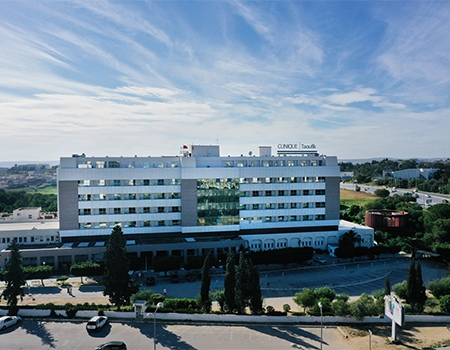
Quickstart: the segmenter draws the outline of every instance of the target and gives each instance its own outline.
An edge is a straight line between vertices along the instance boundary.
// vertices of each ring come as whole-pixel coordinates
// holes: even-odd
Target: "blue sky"
[[[446,1],[181,1],[3,1],[0,5],[0,82],[1,161],[53,160],[76,153],[85,153],[89,156],[176,155],[183,144],[220,144],[222,155],[256,152],[259,145],[275,145],[279,143],[315,143],[320,153],[337,156],[341,159],[380,157],[450,157],[450,2]]]

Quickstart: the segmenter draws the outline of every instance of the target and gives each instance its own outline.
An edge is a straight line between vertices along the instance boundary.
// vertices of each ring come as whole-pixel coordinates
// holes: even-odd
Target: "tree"
[[[263,309],[263,299],[260,286],[260,276],[259,269],[255,266],[253,266],[251,259],[249,262],[250,277],[249,286],[249,307],[252,314],[258,314],[262,313]]]
[[[450,314],[450,295],[445,295],[439,301],[439,305],[442,313]]]
[[[43,280],[46,279],[50,278],[53,272],[53,266],[47,265],[42,265],[44,266],[30,267],[26,267],[24,268],[25,278],[28,279],[40,279],[42,284],[43,287],[45,285],[44,284]]]
[[[211,299],[209,295],[210,289],[210,280],[209,271],[211,267],[210,259],[211,253],[209,253],[205,258],[202,270],[201,286],[200,297],[201,305],[204,311],[204,312],[209,313],[211,310],[212,303]]]
[[[110,236],[103,254],[103,259],[105,266],[105,273],[102,280],[105,287],[103,294],[109,297],[110,302],[118,307],[129,304],[131,296],[139,290],[139,289],[133,282],[128,272],[128,261],[126,253],[126,242],[121,229],[119,226],[115,226]]]
[[[250,295],[250,272],[249,263],[243,253],[240,253],[239,264],[236,272],[235,293],[235,301],[236,309],[239,314],[244,314],[249,301]]]
[[[293,299],[296,304],[302,307],[306,312],[306,309],[309,309],[315,304],[316,298],[314,291],[308,288],[303,288],[302,292],[300,293],[296,293],[294,298]]]
[[[75,276],[79,276],[81,279],[81,283],[83,283],[83,276],[99,276],[103,274],[104,270],[102,266],[99,263],[90,261],[85,261],[87,262],[80,262],[75,264],[70,267],[70,273]]]
[[[390,295],[391,293],[391,289],[390,282],[388,274],[385,279],[385,284],[384,295]]]
[[[363,293],[358,300],[354,301],[355,302],[350,303],[350,307],[351,313],[357,321],[363,320],[365,316],[369,316],[378,315],[381,313],[381,308],[376,305],[373,297],[365,293]]]
[[[426,288],[423,284],[422,272],[420,263],[418,262],[416,266],[416,276],[417,292],[417,296],[416,300],[419,312],[423,312],[424,306],[427,299],[426,292]]]
[[[226,272],[224,282],[225,304],[228,312],[235,312],[235,275],[236,277],[235,268],[235,253],[231,251],[227,255]]]
[[[413,311],[414,311],[416,302],[417,302],[418,298],[418,291],[417,280],[415,263],[414,258],[412,258],[408,272],[407,282],[406,297],[406,301],[410,304]]]
[[[1,296],[6,300],[9,307],[9,315],[16,315],[18,311],[17,302],[18,304],[18,298],[23,299],[24,294],[23,287],[26,283],[25,276],[22,266],[22,257],[15,239],[14,239],[8,248],[10,251],[10,255],[8,260],[5,265],[6,272],[4,278],[6,283],[6,287],[3,292]]]
[[[374,195],[378,197],[385,198],[383,197],[388,197],[390,194],[389,190],[385,189],[378,189],[374,191]]]
[[[163,271],[166,274],[168,270],[169,271],[177,270],[180,268],[181,264],[181,257],[179,256],[175,256],[172,255],[168,256],[155,256],[153,260],[153,270],[157,272]]]

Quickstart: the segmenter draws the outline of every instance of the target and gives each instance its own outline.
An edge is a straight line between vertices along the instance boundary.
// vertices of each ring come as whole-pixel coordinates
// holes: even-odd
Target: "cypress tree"
[[[259,270],[255,265],[254,267],[250,258],[249,263],[250,280],[249,287],[250,287],[249,296],[250,297],[249,304],[250,309],[253,314],[260,314],[263,309],[263,299],[260,286],[260,277]]]
[[[204,312],[209,313],[211,310],[212,302],[209,295],[210,291],[210,280],[209,271],[211,267],[210,264],[210,252],[205,258],[202,270],[201,286],[200,297],[201,305],[204,311]]]
[[[103,259],[105,266],[105,273],[102,280],[105,287],[103,294],[109,297],[110,302],[118,307],[129,304],[131,296],[140,289],[133,283],[129,274],[129,264],[126,249],[126,242],[121,229],[119,226],[115,226],[110,236],[103,254]]]
[[[236,273],[235,296],[235,301],[236,309],[239,314],[244,314],[245,310],[249,303],[250,293],[250,277],[249,264],[246,258],[242,252],[239,259],[239,264]]]
[[[417,300],[418,293],[417,282],[416,270],[414,258],[413,259],[412,257],[410,266],[408,272],[407,283],[406,298],[407,302],[411,305],[412,311],[414,311]]]
[[[390,282],[388,274],[385,279],[385,284],[384,295],[390,295],[391,293],[391,289]]]
[[[418,295],[417,296],[417,301],[418,309],[421,313],[424,309],[424,306],[427,299],[425,286],[423,286],[423,282],[421,266],[419,262],[418,262],[416,266],[416,275],[417,291]]]
[[[227,257],[226,270],[224,281],[225,297],[225,302],[228,312],[235,312],[235,278],[236,274],[235,269],[235,253],[230,250]]]
[[[6,283],[6,287],[1,295],[7,302],[7,304],[9,307],[9,315],[16,315],[18,311],[17,302],[18,304],[18,298],[23,299],[24,293],[23,287],[26,283],[25,276],[22,266],[22,257],[19,248],[15,238],[8,248],[10,249],[10,256],[8,261],[6,262],[5,267],[6,272],[5,273],[4,280]]]

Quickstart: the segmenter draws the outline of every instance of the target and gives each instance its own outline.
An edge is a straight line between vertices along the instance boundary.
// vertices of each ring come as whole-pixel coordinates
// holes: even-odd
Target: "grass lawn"
[[[57,194],[57,188],[56,184],[43,184],[43,185],[36,187],[26,187],[17,189],[9,190],[7,191],[20,191],[30,193],[52,194]]]
[[[377,198],[375,195],[364,192],[360,192],[349,190],[344,189],[340,189],[340,200],[341,208],[342,210],[342,206],[349,207],[353,205],[363,206],[369,202],[373,201]]]

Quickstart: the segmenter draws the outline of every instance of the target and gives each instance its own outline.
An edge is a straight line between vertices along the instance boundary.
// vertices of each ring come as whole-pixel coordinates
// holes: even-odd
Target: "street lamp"
[[[156,350],[156,313],[158,309],[159,308],[163,307],[163,303],[162,302],[158,302],[160,303],[157,303],[156,308],[154,312],[154,338],[153,342],[154,346],[154,350]]]
[[[323,315],[322,308],[323,306],[321,302],[318,302],[318,305],[320,309],[321,317],[321,335],[320,350],[322,350],[323,338]]]

